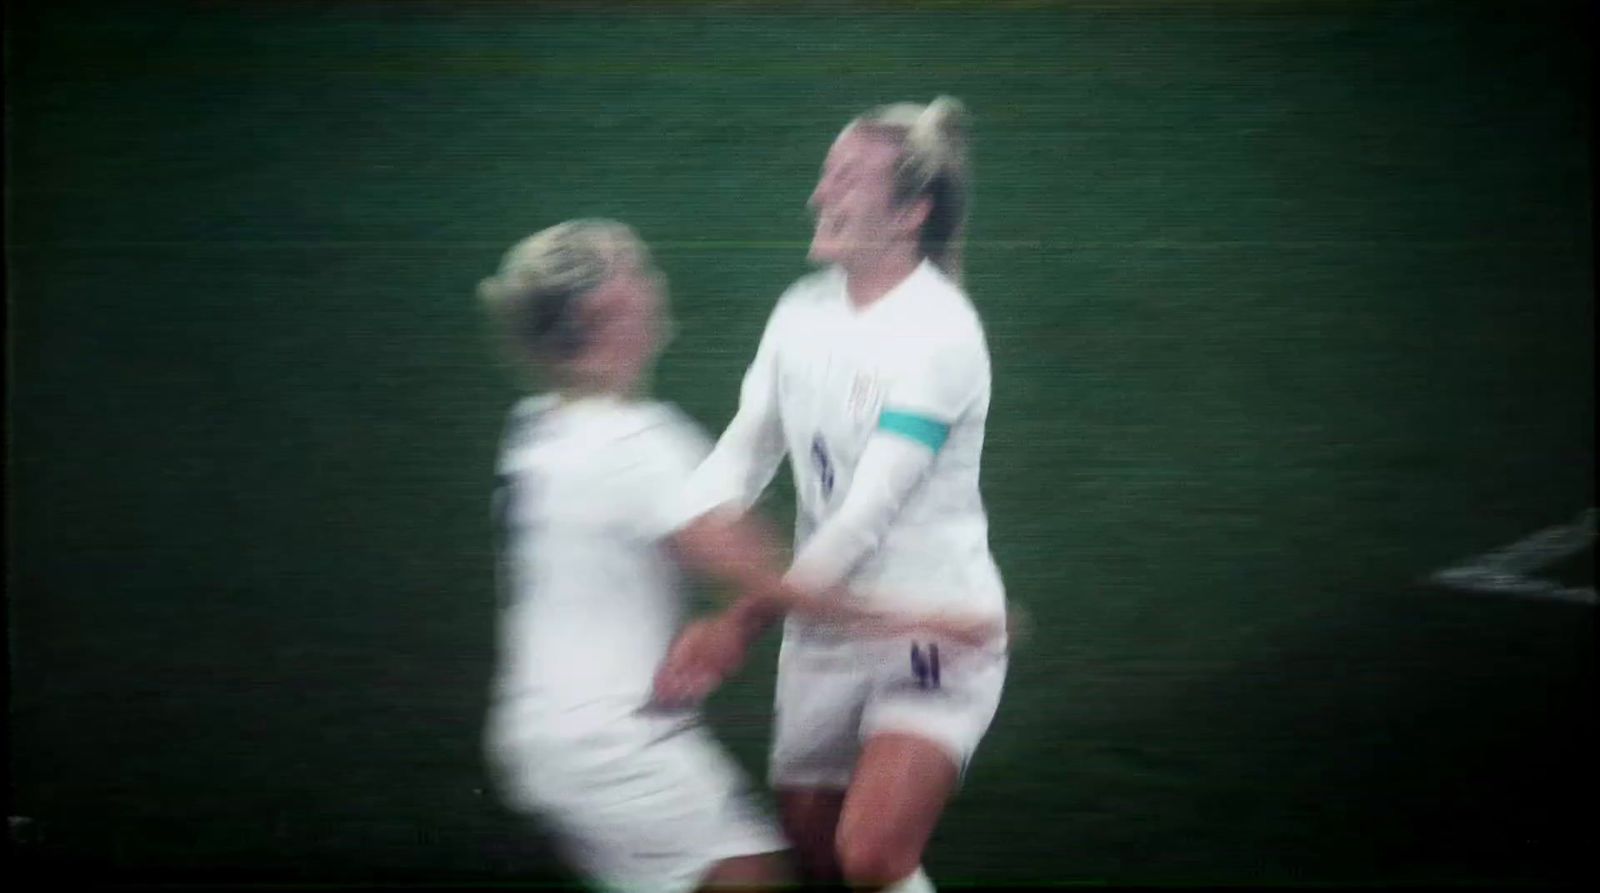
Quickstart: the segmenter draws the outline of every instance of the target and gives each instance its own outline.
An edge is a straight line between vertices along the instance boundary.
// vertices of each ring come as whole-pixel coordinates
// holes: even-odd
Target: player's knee
[[[843,875],[849,883],[859,885],[888,885],[912,874],[921,862],[922,853],[915,847],[909,846],[902,840],[896,840],[894,835],[874,829],[857,829],[849,833],[841,832],[836,841],[837,858]]]

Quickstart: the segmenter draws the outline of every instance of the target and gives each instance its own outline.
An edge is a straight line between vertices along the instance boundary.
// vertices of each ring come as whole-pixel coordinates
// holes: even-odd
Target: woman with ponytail
[[[927,105],[903,103],[873,108],[850,122],[833,143],[808,204],[816,216],[808,259],[823,269],[796,282],[779,298],[741,387],[738,413],[692,478],[681,514],[689,539],[752,525],[748,512],[788,455],[797,493],[796,555],[780,584],[821,598],[862,599],[875,608],[932,612],[988,624],[995,634],[979,643],[920,634],[876,641],[844,637],[795,613],[786,620],[779,666],[770,771],[786,829],[807,878],[906,893],[934,889],[921,868],[924,847],[997,708],[1007,664],[1004,589],[987,542],[987,520],[979,488],[981,450],[990,397],[990,364],[981,321],[960,284],[970,178],[963,106],[942,96]],[[739,665],[750,643],[780,612],[747,599],[713,620],[693,625],[677,642],[657,676],[657,696],[669,701],[700,698]]]

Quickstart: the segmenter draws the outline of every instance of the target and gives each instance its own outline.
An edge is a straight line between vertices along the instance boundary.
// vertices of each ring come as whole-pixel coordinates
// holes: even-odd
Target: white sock
[[[915,872],[887,887],[883,888],[882,893],[937,893],[935,888],[920,865]]]

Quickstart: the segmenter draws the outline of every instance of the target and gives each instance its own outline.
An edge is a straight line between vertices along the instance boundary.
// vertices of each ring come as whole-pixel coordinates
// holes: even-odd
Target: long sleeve
[[[842,504],[812,535],[796,557],[786,579],[803,590],[819,592],[839,585],[863,558],[875,551],[902,504],[933,462],[934,452],[921,443],[880,431],[871,438],[857,466],[854,478]]]
[[[731,504],[743,511],[750,508],[771,481],[787,451],[785,444],[777,395],[776,348],[781,312],[776,310],[769,320],[756,354],[743,379],[738,410],[707,458],[695,471],[686,487],[678,514],[679,524],[686,524],[711,511]]]
[[[989,387],[988,355],[980,340],[931,347],[902,373],[886,395],[876,428],[866,445],[840,507],[819,526],[796,557],[787,579],[801,588],[818,591],[841,585],[854,568],[879,546],[905,502],[931,468],[952,427]]]

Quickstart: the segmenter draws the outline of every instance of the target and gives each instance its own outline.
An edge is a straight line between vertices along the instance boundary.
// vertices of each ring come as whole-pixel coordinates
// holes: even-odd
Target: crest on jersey
[[[868,418],[877,410],[881,395],[880,383],[876,374],[867,372],[857,372],[853,380],[848,400],[848,409],[852,417],[858,420]]]

